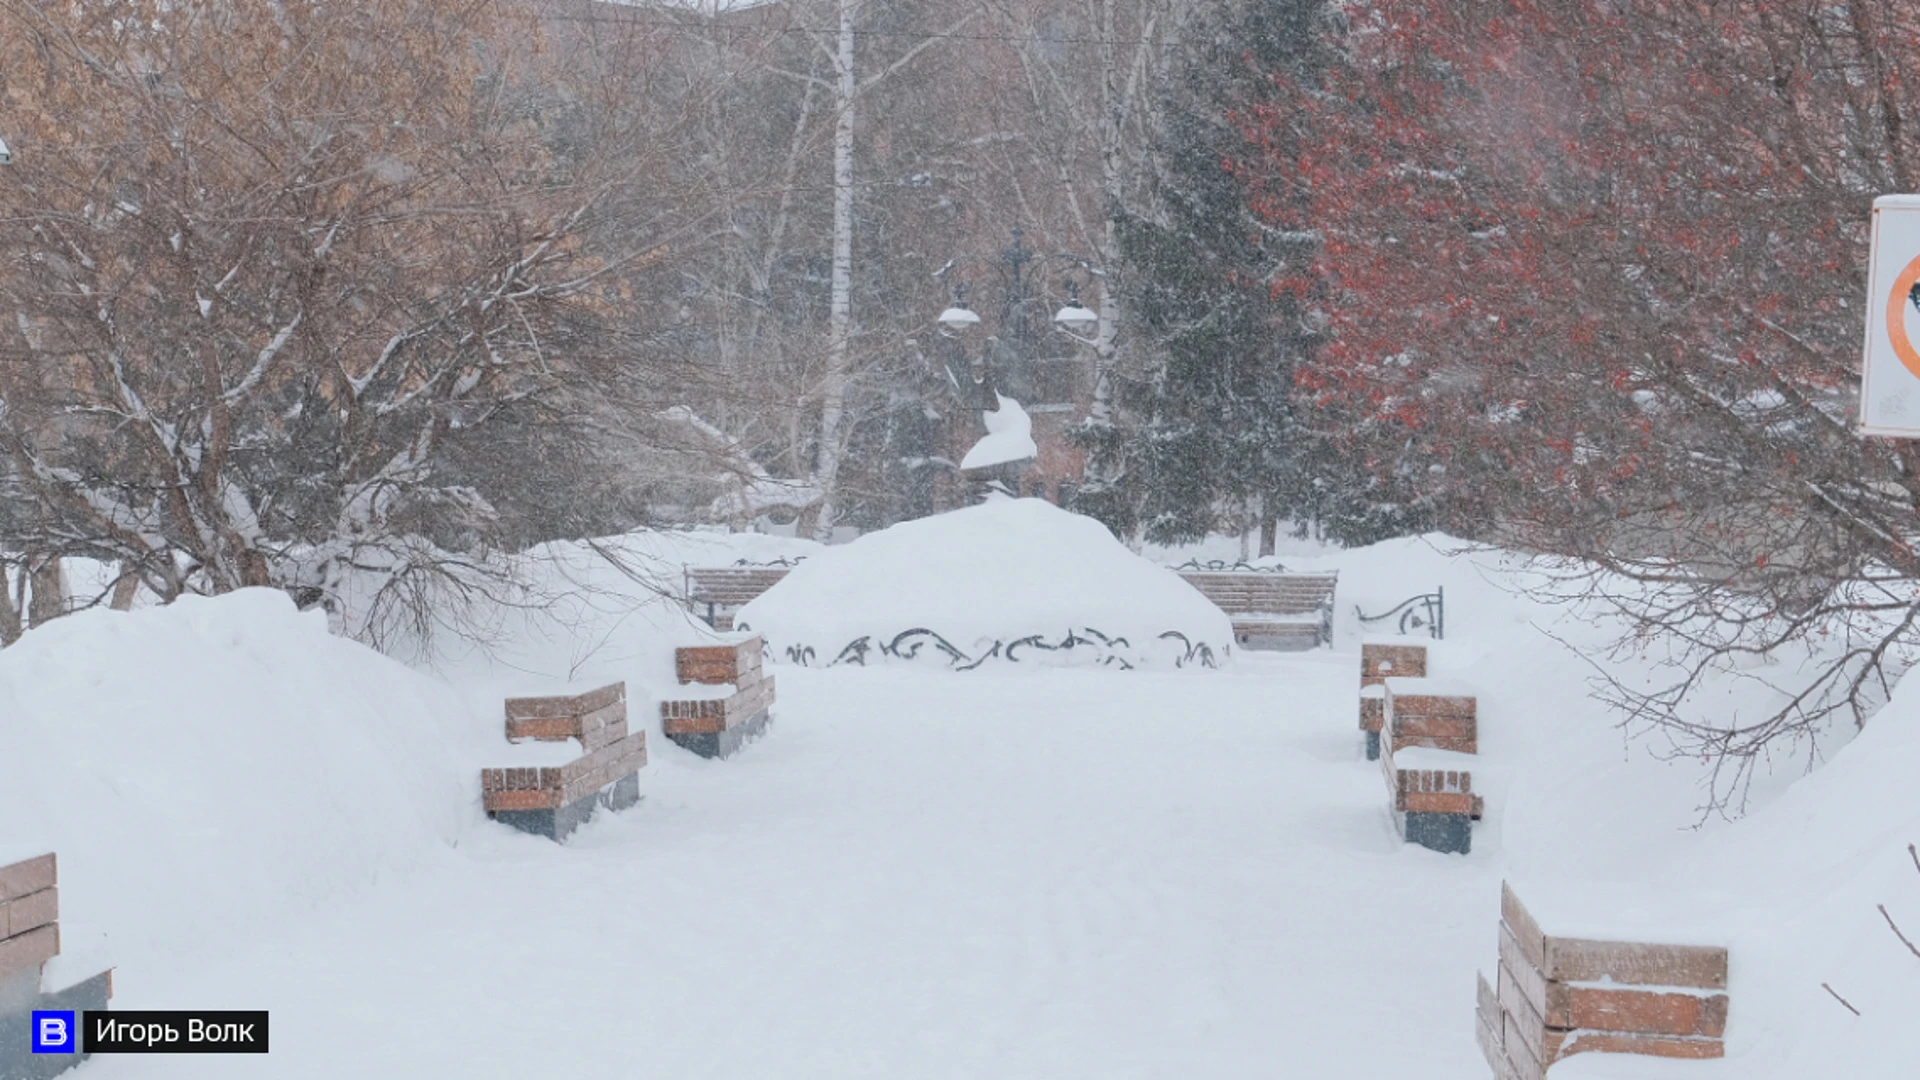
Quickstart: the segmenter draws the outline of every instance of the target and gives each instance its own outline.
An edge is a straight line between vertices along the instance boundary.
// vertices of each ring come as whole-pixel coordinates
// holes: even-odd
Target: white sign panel
[[[1920,195],[1893,195],[1874,200],[1860,424],[1862,434],[1920,438]]]

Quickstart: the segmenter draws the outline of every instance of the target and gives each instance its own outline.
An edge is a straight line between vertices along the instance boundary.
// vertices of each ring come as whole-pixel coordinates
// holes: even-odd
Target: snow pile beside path
[[[1920,1052],[1911,1019],[1920,1008],[1920,962],[1895,935],[1887,919],[1920,942],[1920,863],[1907,846],[1920,841],[1920,804],[1913,799],[1914,777],[1920,774],[1920,679],[1909,675],[1857,738],[1754,814],[1710,835],[1689,835],[1677,848],[1646,859],[1636,872],[1595,883],[1568,875],[1524,884],[1570,914],[1565,933],[1600,935],[1608,923],[1636,922],[1645,939],[1725,945],[1730,953],[1728,1057],[1698,1069],[1575,1058],[1553,1069],[1569,1080],[1637,1077],[1712,1080],[1912,1075]]]
[[[1691,866],[1700,889],[1720,899],[1733,963],[1730,993],[1733,1010],[1727,1075],[1799,1077],[1912,1075],[1920,1069],[1920,1048],[1911,1019],[1920,1011],[1920,962],[1892,932],[1877,906],[1881,905],[1909,937],[1920,943],[1920,866],[1907,847],[1920,841],[1920,803],[1914,799],[1915,777],[1920,775],[1920,678],[1909,675],[1856,739],[1771,804],[1708,843],[1706,855]],[[1857,1018],[1827,993],[1825,982],[1862,1012]]]
[[[260,589],[129,613],[83,611],[32,630],[0,655],[0,861],[54,850],[59,857],[63,938],[69,952],[90,952],[122,967],[160,956],[215,955],[297,913],[429,860],[480,821],[477,765],[504,737],[470,721],[447,688],[365,647],[330,635],[322,614],[299,614],[283,592]]]
[[[626,681],[633,716],[651,715],[650,702],[679,694],[673,668],[674,648],[718,639],[683,603],[686,568],[803,559],[825,548],[812,541],[750,533],[645,530],[614,537],[543,544],[513,558],[510,582],[446,600],[439,625],[425,638],[407,628],[380,636],[382,651],[449,681],[475,714],[497,716],[504,697],[576,692],[615,681]]]
[[[762,633],[775,659],[821,664],[899,659],[933,660],[965,668],[993,659],[1126,665],[1216,663],[1229,656],[1233,637],[1228,617],[1178,576],[1131,553],[1101,524],[1037,499],[996,498],[980,505],[890,527],[813,556],[738,614],[736,626]]]
[[[1877,905],[1920,942],[1920,871],[1906,845],[1920,842],[1920,803],[1912,797],[1920,766],[1920,672],[1907,677],[1855,738],[1844,723],[1818,745],[1788,744],[1756,771],[1744,819],[1702,816],[1712,777],[1710,763],[1674,757],[1658,734],[1635,737],[1618,728],[1619,717],[1592,697],[1596,663],[1626,684],[1651,690],[1668,680],[1656,648],[1613,649],[1630,627],[1603,607],[1551,601],[1566,568],[1436,535],[1286,561],[1289,569],[1341,571],[1335,648],[1351,655],[1365,632],[1353,611],[1379,612],[1416,593],[1445,588],[1447,639],[1430,643],[1430,672],[1473,685],[1479,697],[1479,753],[1473,787],[1487,798],[1488,817],[1475,831],[1473,856],[1509,879],[1552,934],[1722,945],[1730,948],[1730,1019],[1723,1061],[1674,1061],[1604,1054],[1579,1054],[1553,1066],[1558,1080],[1738,1080],[1907,1075],[1919,1051],[1910,1020],[1920,1006],[1920,963],[1894,935]],[[1816,668],[1802,657],[1784,654],[1754,668],[1713,673],[1700,687],[1694,716],[1748,718],[1768,713]],[[1497,903],[1491,887],[1486,893],[1481,967],[1491,973]],[[1822,988],[1825,982],[1861,1011],[1857,1017]]]
[[[996,393],[999,409],[982,413],[988,434],[979,440],[966,454],[960,466],[963,471],[1036,458],[1039,450],[1032,434],[1032,420],[1017,401]]]

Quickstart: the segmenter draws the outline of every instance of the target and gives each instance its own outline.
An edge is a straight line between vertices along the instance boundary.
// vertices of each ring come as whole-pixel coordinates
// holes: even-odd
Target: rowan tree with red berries
[[[1905,665],[1920,609],[1920,481],[1909,445],[1851,432],[1863,320],[1868,212],[1873,196],[1920,187],[1920,11],[1894,0],[1615,3],[1602,0],[1508,0],[1470,5],[1380,0],[1338,6],[1329,30],[1343,59],[1308,80],[1280,71],[1240,113],[1251,207],[1271,228],[1318,234],[1313,260],[1271,287],[1312,298],[1326,342],[1295,368],[1296,405],[1327,438],[1380,473],[1417,484],[1450,532],[1581,560],[1586,589],[1629,610],[1647,637],[1677,644],[1673,684],[1649,693],[1604,683],[1630,721],[1649,721],[1676,736],[1675,749],[1725,762],[1717,800],[1737,790],[1758,753],[1822,733],[1837,713],[1863,720]],[[1774,656],[1808,648],[1816,664],[1781,686],[1784,704],[1769,716],[1700,716],[1688,699],[1708,673],[1748,656]]]

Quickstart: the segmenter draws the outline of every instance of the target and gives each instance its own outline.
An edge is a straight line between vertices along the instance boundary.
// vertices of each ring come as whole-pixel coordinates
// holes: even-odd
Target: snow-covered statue
[[[1020,477],[1038,456],[1038,448],[1032,433],[1032,419],[1017,401],[995,392],[997,409],[981,413],[987,432],[965,455],[960,466],[963,475],[990,494],[995,491],[1017,495],[1020,490]]]

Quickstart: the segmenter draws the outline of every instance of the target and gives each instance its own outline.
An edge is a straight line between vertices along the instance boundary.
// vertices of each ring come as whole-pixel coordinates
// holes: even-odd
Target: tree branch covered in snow
[[[611,511],[635,500],[605,493],[610,475],[639,490],[647,455],[594,432],[627,429],[628,444],[652,430],[622,417],[657,413],[672,364],[637,359],[620,297],[710,211],[657,187],[647,214],[632,199],[674,155],[648,140],[686,120],[684,105],[652,106],[651,114],[575,103],[616,100],[631,69],[589,63],[570,49],[549,53],[532,11],[507,4],[381,1],[346,6],[259,0],[191,9],[140,0],[0,7],[0,46],[9,56],[8,136],[18,156],[0,188],[0,296],[15,315],[0,345],[0,493],[15,511],[0,518],[0,550],[83,555],[119,562],[161,597],[273,584],[326,600],[346,575],[385,565],[399,590],[426,573],[469,589],[493,549],[567,527],[563,520],[528,521],[557,495]]]

